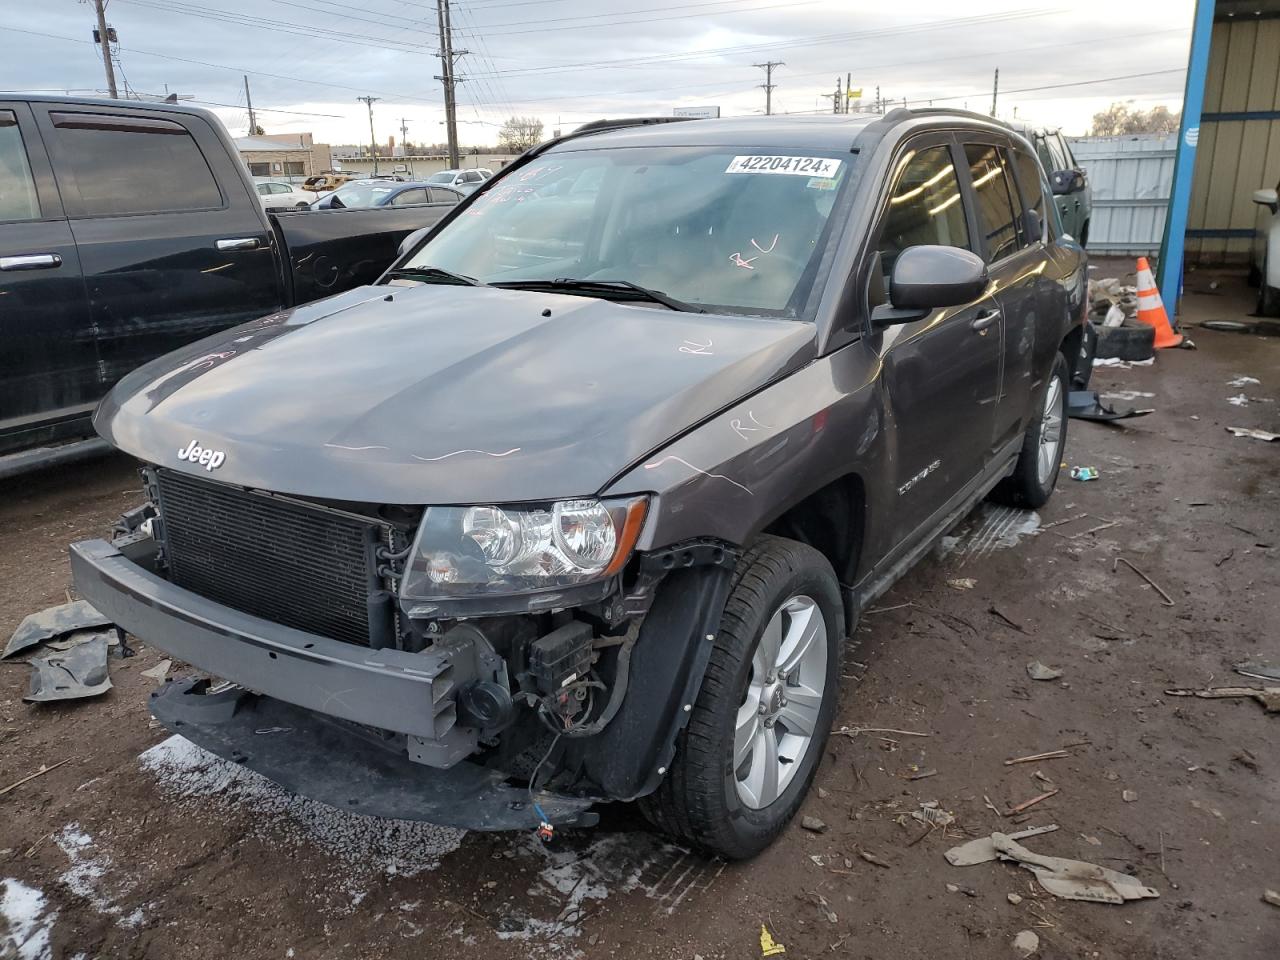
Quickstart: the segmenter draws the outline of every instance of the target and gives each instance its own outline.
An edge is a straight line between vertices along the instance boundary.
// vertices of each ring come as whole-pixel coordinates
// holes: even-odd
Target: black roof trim
[[[527,156],[534,157],[556,146],[579,137],[626,128],[688,121],[696,118],[659,116],[653,117],[605,119],[589,122],[562,136],[548,140],[526,151]]]

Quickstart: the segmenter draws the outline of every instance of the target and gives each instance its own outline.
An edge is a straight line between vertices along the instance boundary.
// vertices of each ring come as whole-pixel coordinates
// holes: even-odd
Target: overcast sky
[[[917,0],[892,4],[834,0],[453,0],[455,45],[470,51],[459,63],[460,138],[466,143],[492,143],[501,121],[512,114],[537,115],[550,131],[606,116],[669,115],[676,105],[718,105],[726,116],[764,112],[764,72],[752,64],[775,60],[774,112],[829,111],[836,77],[848,72],[868,103],[878,85],[888,98],[990,111],[993,70],[1000,69],[999,116],[1060,125],[1069,133],[1084,133],[1094,112],[1117,100],[1176,108],[1181,102],[1193,1],[1176,0],[1154,5],[1098,0],[1016,5],[985,1]],[[406,117],[410,141],[435,142],[443,138],[435,0],[109,0],[108,19],[118,32],[123,73],[131,89],[149,94],[177,91],[215,109],[235,136],[247,132],[242,73],[248,73],[260,123],[270,135],[312,130],[318,140],[334,143],[368,142],[368,115],[357,95],[380,96],[373,109],[378,140],[400,136],[400,119]],[[71,0],[21,4],[7,0],[0,26],[0,90],[97,92],[106,89],[101,58],[92,43],[93,6]]]

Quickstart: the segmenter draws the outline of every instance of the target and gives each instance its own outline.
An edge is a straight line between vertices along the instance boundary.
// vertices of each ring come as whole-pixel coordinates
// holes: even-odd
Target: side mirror
[[[430,231],[432,227],[424,227],[416,230],[406,235],[400,242],[398,246],[398,257],[403,257],[416,246]]]
[[[1059,196],[1081,191],[1085,188],[1087,182],[1084,172],[1080,170],[1068,170],[1053,171],[1050,177],[1051,189],[1053,194]]]
[[[1280,213],[1280,192],[1275,189],[1260,189],[1253,192],[1253,201],[1254,203],[1268,207],[1273,214]]]
[[[1040,240],[1044,235],[1043,223],[1039,214],[1033,209],[1028,209],[1023,213],[1024,228],[1026,236],[1033,242]]]
[[[939,245],[922,245],[905,249],[896,259],[890,281],[889,303],[875,307],[872,314],[873,323],[879,327],[917,320],[930,310],[969,303],[981,297],[988,284],[987,266],[982,259],[970,251],[959,248]]]

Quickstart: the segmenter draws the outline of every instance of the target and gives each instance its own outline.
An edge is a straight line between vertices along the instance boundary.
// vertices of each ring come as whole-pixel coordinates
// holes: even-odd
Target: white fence
[[[1176,142],[1176,136],[1139,136],[1071,139],[1070,143],[1077,162],[1086,170],[1092,190],[1092,209],[1087,247],[1091,252],[1121,255],[1144,255],[1157,252],[1161,242],[1172,184]]]

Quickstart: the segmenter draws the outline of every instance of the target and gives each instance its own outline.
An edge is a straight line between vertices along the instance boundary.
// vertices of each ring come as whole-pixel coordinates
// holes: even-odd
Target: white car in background
[[[314,193],[300,190],[297,186],[285,181],[266,180],[255,182],[255,188],[266,211],[306,209],[316,197]]]
[[[1253,268],[1259,281],[1259,289],[1257,314],[1263,316],[1280,316],[1280,183],[1277,188],[1256,190],[1253,194],[1253,202],[1268,208],[1271,216],[1263,221],[1254,248]]]
[[[474,169],[457,169],[440,171],[431,175],[426,182],[433,185],[439,185],[450,186],[465,193],[472,192],[493,176],[493,172],[487,168],[476,168]]]

